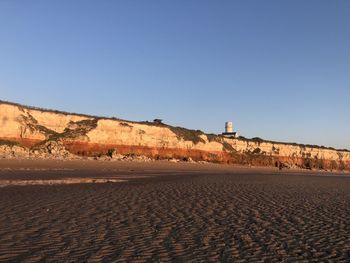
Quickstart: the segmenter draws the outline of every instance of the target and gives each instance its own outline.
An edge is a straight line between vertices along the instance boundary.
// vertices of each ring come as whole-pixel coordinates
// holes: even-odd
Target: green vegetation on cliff
[[[19,145],[19,143],[15,141],[5,140],[0,139],[0,146],[4,146],[2,145],[9,146],[14,146]]]

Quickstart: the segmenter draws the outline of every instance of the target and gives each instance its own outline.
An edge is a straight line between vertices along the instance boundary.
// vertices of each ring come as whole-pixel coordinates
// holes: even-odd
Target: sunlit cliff
[[[25,153],[32,152],[52,144],[59,144],[69,153],[80,156],[103,156],[113,152],[126,155],[130,154],[147,156],[156,159],[186,159],[190,158],[196,161],[204,161],[233,164],[264,166],[280,166],[311,169],[342,170],[350,170],[350,152],[345,150],[338,150],[323,147],[294,144],[271,142],[259,139],[229,138],[159,123],[147,122],[135,122],[116,119],[99,117],[33,108],[17,104],[0,101],[0,144],[8,148],[25,149]]]

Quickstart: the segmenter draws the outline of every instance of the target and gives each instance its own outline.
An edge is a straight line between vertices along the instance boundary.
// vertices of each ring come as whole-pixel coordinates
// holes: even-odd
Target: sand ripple
[[[272,175],[232,174],[223,172],[215,174],[205,174],[162,176],[145,180],[133,180],[120,184],[94,184],[47,186],[12,187],[0,189],[0,261],[53,262],[71,261],[76,262],[164,262],[170,261],[185,262],[211,261],[232,262],[311,262],[347,262],[350,257],[350,178],[330,177],[317,177],[302,175]]]

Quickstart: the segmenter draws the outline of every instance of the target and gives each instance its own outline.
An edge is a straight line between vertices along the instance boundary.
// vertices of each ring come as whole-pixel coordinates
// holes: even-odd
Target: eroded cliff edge
[[[10,155],[24,157],[28,155],[35,156],[36,152],[45,151],[47,155],[58,156],[67,156],[72,154],[76,156],[101,156],[116,153],[126,155],[141,155],[157,159],[169,159],[173,158],[180,159],[192,158],[192,160],[260,166],[276,166],[282,164],[288,167],[296,167],[310,169],[339,170],[350,170],[350,152],[346,150],[338,150],[323,147],[265,141],[260,139],[228,138],[198,131],[151,122],[134,122],[110,118],[106,118],[39,109],[0,101],[0,146],[3,158]]]

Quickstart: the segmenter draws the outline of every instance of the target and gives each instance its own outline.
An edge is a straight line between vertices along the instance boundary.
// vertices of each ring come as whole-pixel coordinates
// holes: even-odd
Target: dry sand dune
[[[315,174],[280,173],[267,170],[256,170],[221,168],[214,166],[167,165],[121,164],[98,164],[74,165],[67,163],[67,170],[44,164],[39,164],[47,170],[34,170],[35,164],[27,170],[18,164],[9,169],[9,164],[0,164],[0,180],[17,180],[56,179],[74,176],[78,177],[129,176],[128,181],[120,183],[60,185],[14,186],[0,188],[0,261],[13,262],[25,261],[30,262],[46,261],[53,262],[195,262],[203,261],[218,262],[326,262],[350,262],[350,176],[314,176]]]

